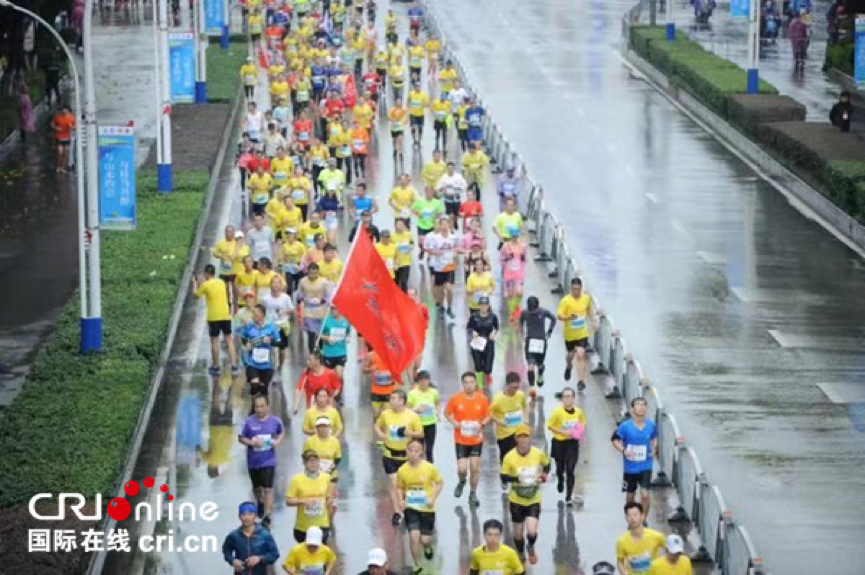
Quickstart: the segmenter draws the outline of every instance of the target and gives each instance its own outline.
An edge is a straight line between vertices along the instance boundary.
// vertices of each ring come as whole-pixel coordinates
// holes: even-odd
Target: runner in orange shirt
[[[370,374],[371,388],[371,402],[373,414],[373,419],[376,421],[382,410],[389,404],[391,393],[398,388],[398,382],[394,378],[392,374],[376,352],[371,350],[366,357],[363,366],[363,371]]]
[[[471,471],[469,505],[477,508],[479,502],[476,492],[479,481],[481,456],[483,443],[483,427],[491,420],[490,407],[487,398],[477,390],[477,382],[475,374],[471,372],[466,372],[460,377],[464,390],[452,396],[447,403],[444,413],[449,422],[454,426],[454,439],[456,446],[457,465],[459,482],[453,494],[457,499],[462,495],[469,469]]]
[[[360,179],[365,178],[366,161],[370,139],[369,131],[365,127],[361,126],[359,120],[354,120],[354,124],[353,129],[350,133],[354,172],[356,178]]]
[[[67,172],[68,158],[72,131],[76,126],[76,122],[75,117],[68,106],[63,106],[55,116],[52,121],[52,127],[55,132],[55,139],[57,151],[57,161],[56,172]],[[76,162],[81,161],[77,157]]]

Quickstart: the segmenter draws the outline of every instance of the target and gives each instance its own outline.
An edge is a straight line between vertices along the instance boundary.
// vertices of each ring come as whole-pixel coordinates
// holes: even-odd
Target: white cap
[[[676,534],[672,534],[667,536],[666,541],[666,546],[667,552],[672,553],[682,553],[684,550],[684,546],[682,538]]]
[[[318,417],[315,422],[315,426],[324,425],[330,426],[331,422],[329,418],[324,416],[320,417]]]
[[[321,528],[313,526],[308,529],[306,533],[305,544],[312,546],[318,546],[322,545],[323,539],[323,533]]]
[[[368,555],[367,566],[373,566],[384,567],[387,562],[387,555],[384,549],[378,548],[370,550]]]
[[[243,231],[240,230],[236,230],[234,235],[235,239],[242,239],[244,238],[244,234]]]

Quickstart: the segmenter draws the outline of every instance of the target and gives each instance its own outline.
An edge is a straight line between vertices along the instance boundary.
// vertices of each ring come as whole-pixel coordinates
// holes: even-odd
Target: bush
[[[830,162],[821,173],[821,180],[825,183],[824,194],[840,208],[852,216],[856,217],[861,223],[865,218],[865,212],[863,202],[865,198],[862,194],[863,186],[865,186],[865,161],[839,160]]]
[[[806,116],[806,107],[792,98],[785,96],[766,94],[734,94],[727,97],[727,119],[735,126],[747,134],[756,137],[762,124],[773,122],[798,121],[804,121]]]
[[[245,41],[241,42],[232,41],[227,50],[220,48],[218,43],[210,45],[207,49],[207,76],[208,102],[234,102],[237,94],[240,67],[248,55],[248,45]]]
[[[102,260],[105,347],[103,354],[87,357],[78,356],[79,312],[77,295],[69,302],[53,334],[36,356],[23,390],[10,407],[0,410],[0,503],[5,508],[22,502],[39,492],[75,492],[108,495],[126,458],[126,450],[142,408],[158,356],[164,345],[170,316],[187,255],[192,243],[210,176],[207,172],[176,173],[174,194],[157,195],[155,174],[144,172],[138,178],[138,229],[131,232],[104,232]]]
[[[854,74],[854,59],[855,47],[853,42],[844,42],[834,45],[827,45],[825,60],[825,68],[834,68],[852,77]]]
[[[727,99],[729,95],[745,93],[747,86],[747,76],[745,71],[729,61],[711,53],[685,35],[677,32],[676,39],[672,42],[665,40],[665,30],[661,27],[634,27],[631,31],[631,45],[632,49],[663,72],[668,75],[674,84],[686,90],[708,107],[723,117],[727,118]],[[770,83],[760,80],[759,93],[777,94],[777,90]]]

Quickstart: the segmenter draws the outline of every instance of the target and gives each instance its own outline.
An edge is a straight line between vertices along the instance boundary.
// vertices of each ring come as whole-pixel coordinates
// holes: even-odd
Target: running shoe
[[[451,319],[455,319],[455,315],[450,307],[448,307],[446,311],[447,316]]]
[[[570,367],[566,367],[564,374],[564,379],[568,382],[571,378],[572,368]]]
[[[462,495],[466,484],[465,480],[459,482],[455,488],[454,493],[454,497],[459,499]]]
[[[240,372],[240,366],[238,365],[232,365],[231,368],[231,374],[234,375],[238,375]]]
[[[215,365],[209,368],[209,373],[212,375],[220,375],[221,373],[221,369],[219,366]]]
[[[471,490],[468,501],[470,506],[477,507],[480,505],[479,499],[478,498],[476,492],[472,491]]]
[[[580,392],[584,392],[584,391],[586,388],[586,384],[581,379],[577,384],[577,391]]]
[[[434,548],[430,545],[426,546],[424,546],[424,556],[427,561],[431,561],[433,559],[434,553]]]
[[[538,558],[533,545],[529,545],[527,548],[528,560],[531,565],[536,565],[538,561]]]
[[[562,493],[564,493],[565,486],[565,482],[564,477],[560,476],[557,481],[557,492],[561,494]]]
[[[392,517],[392,525],[396,527],[397,526],[401,523],[402,518],[401,514],[397,513],[394,513]]]

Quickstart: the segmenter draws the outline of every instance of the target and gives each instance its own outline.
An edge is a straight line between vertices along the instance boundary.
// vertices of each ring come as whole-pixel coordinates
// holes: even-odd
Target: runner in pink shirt
[[[526,247],[519,235],[513,235],[502,247],[500,253],[503,272],[503,285],[504,293],[508,306],[510,319],[513,321],[519,315],[526,270]]]

